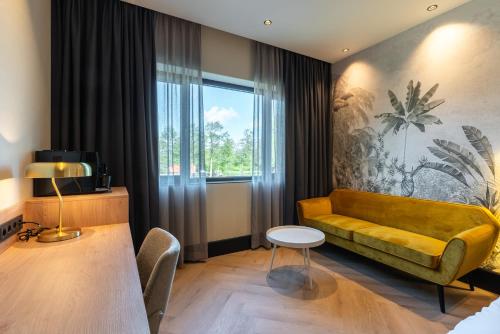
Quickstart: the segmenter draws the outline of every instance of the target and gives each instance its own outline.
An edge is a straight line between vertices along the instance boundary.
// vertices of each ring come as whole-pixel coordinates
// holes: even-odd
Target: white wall
[[[24,166],[31,161],[31,153],[35,150],[49,148],[50,144],[50,0],[0,0],[0,210],[17,205],[32,194],[32,186],[30,181],[23,178]]]
[[[242,183],[213,183],[207,185],[207,210],[208,240],[211,241],[227,239],[251,234],[250,233],[251,201],[251,182],[244,182]]]
[[[203,26],[201,28],[202,69],[203,71],[253,81],[254,70],[253,53],[254,41],[246,38],[211,28]]]
[[[213,183],[207,185],[207,213],[208,235],[209,241],[222,240],[251,234],[250,229],[251,183]],[[253,80],[253,45],[254,41],[218,30],[202,26],[201,34],[202,40],[202,70],[209,73],[247,80]]]

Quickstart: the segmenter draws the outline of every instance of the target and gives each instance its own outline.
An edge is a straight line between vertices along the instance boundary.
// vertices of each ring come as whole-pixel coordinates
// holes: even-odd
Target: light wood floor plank
[[[159,331],[164,334],[207,333],[277,333],[282,334],[305,333],[361,333],[365,334],[406,333],[412,334],[429,333],[445,333],[462,319],[478,311],[498,296],[478,289],[474,292],[468,291],[463,283],[454,282],[461,289],[445,288],[448,314],[440,314],[435,286],[410,277],[352,253],[330,246],[311,251],[311,271],[314,282],[312,291],[305,287],[306,273],[302,267],[303,259],[299,251],[283,248],[278,248],[271,276],[266,275],[272,252],[262,249],[245,251],[212,258],[204,263],[187,264],[177,271],[172,294],[165,318]]]

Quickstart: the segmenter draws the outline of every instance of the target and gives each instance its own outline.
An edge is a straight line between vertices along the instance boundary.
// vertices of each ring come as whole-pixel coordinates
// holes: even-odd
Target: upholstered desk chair
[[[137,256],[137,262],[139,273],[148,319],[151,334],[158,333],[160,323],[165,313],[174,277],[180,249],[180,245],[177,239],[167,231],[159,228],[153,228],[147,235],[141,247]]]

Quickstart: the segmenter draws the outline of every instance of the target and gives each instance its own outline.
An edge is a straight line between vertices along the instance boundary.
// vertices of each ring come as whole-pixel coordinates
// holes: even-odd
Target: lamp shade
[[[39,178],[60,178],[81,177],[85,177],[92,176],[92,170],[89,164],[80,162],[76,163],[68,162],[40,162],[36,163],[32,163],[26,166],[25,171],[25,177],[34,179]]]

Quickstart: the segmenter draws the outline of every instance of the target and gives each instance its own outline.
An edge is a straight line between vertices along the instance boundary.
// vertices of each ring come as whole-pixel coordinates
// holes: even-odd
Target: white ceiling
[[[211,27],[333,63],[351,54],[362,50],[467,2],[471,0],[125,0],[129,2]],[[429,13],[426,8],[436,2],[440,8]],[[264,26],[263,21],[269,18],[273,23],[270,27]],[[342,52],[343,47],[352,50],[346,54]]]

